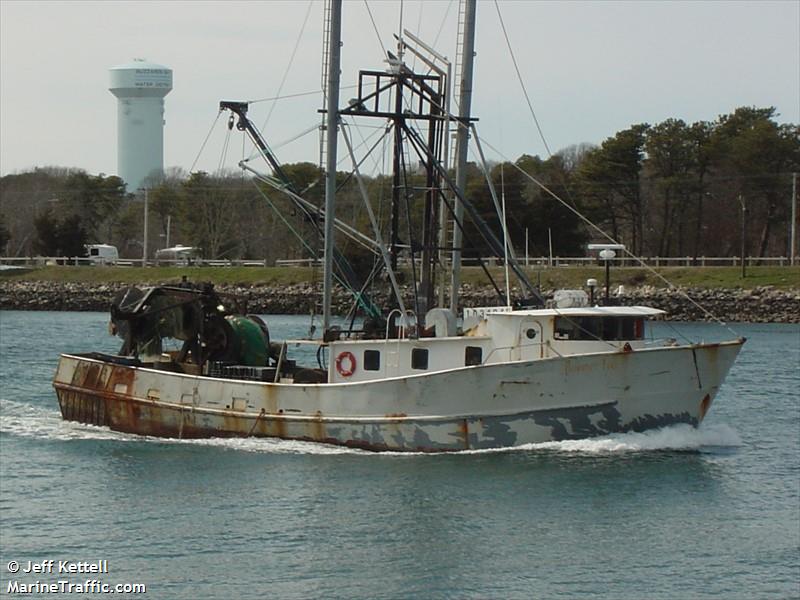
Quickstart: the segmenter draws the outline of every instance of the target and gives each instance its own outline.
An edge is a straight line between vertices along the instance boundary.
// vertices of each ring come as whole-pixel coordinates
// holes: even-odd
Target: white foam
[[[183,440],[142,436],[114,432],[107,428],[64,421],[58,411],[0,398],[0,432],[23,437],[62,441],[81,440],[108,440],[130,442],[205,446],[237,451],[272,454],[296,454],[329,455],[344,454],[382,456],[442,456],[442,454],[397,452],[375,453],[363,450],[318,443],[270,438],[212,438],[193,440]],[[742,445],[740,435],[727,424],[701,425],[698,429],[684,423],[647,432],[614,434],[595,438],[526,444],[509,448],[461,451],[456,454],[481,454],[501,452],[526,452],[537,451],[590,454],[595,455],[669,450],[676,451],[701,451],[724,447],[738,447]]]
[[[553,451],[575,453],[602,454],[657,451],[664,450],[700,450],[723,447],[738,447],[742,445],[741,438],[735,430],[726,424],[702,425],[697,428],[687,424],[680,424],[639,433],[634,432],[615,434],[594,438],[553,442],[546,442],[521,446],[520,449]]]
[[[467,450],[453,453],[459,455],[525,452],[548,452],[596,455],[662,451],[707,451],[726,447],[735,448],[743,445],[739,434],[727,424],[701,425],[698,429],[685,423],[639,433],[634,432],[614,434],[592,438],[525,444],[513,447]],[[447,454],[391,452],[384,452],[383,456],[442,456]]]
[[[113,432],[107,428],[81,424],[62,420],[61,416],[59,411],[35,406],[0,398],[0,432],[23,437],[56,440],[97,439],[124,439],[133,440],[141,438]]]
[[[128,442],[197,445],[249,452],[284,454],[373,454],[362,450],[317,443],[269,438],[225,438],[183,439],[161,438],[128,434],[113,431],[106,427],[101,427],[63,420],[58,410],[48,409],[0,398],[0,432],[23,437],[61,441],[82,440],[110,440]]]
[[[273,438],[213,438],[186,440],[155,438],[146,438],[161,443],[171,443],[213,447],[248,452],[278,454],[309,454],[320,455],[357,454],[368,455],[373,453],[368,451],[329,444]]]

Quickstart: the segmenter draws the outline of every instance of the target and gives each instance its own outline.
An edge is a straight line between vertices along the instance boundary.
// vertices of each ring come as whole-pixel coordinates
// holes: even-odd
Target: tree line
[[[756,257],[787,255],[793,174],[800,169],[800,130],[796,124],[778,124],[775,108],[742,107],[713,121],[688,124],[677,118],[654,124],[635,124],[595,146],[585,144],[569,147],[547,158],[525,154],[512,163],[491,163],[488,176],[506,203],[509,237],[520,255],[528,239],[531,256],[553,254],[560,256],[584,256],[587,242],[606,241],[587,220],[642,256],[727,256],[739,254],[744,217],[745,252]],[[205,258],[274,260],[308,257],[322,252],[315,219],[297,210],[281,192],[234,171],[212,174],[172,169],[148,188],[150,252],[169,243],[200,247]],[[0,254],[11,256],[78,256],[86,243],[114,243],[123,257],[142,257],[144,198],[127,193],[121,178],[52,166],[0,177]],[[401,240],[405,247],[417,248],[426,177],[417,171],[405,178],[399,219],[404,225]],[[369,222],[355,180],[346,173],[338,173],[337,217],[370,234]],[[484,172],[474,163],[469,163],[465,195],[498,233],[502,229]],[[318,207],[323,204],[324,186],[317,165],[297,162],[283,167],[296,189]],[[388,223],[393,182],[391,176],[365,177],[370,198],[384,228]],[[486,253],[474,227],[466,223],[466,255]],[[336,242],[357,261],[371,259],[350,237]]]

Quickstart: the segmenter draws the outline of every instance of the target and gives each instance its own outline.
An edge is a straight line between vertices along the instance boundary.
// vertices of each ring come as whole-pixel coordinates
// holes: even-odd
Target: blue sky
[[[140,56],[174,69],[174,91],[166,98],[165,167],[191,168],[215,119],[219,99],[251,100],[320,89],[322,2],[19,2],[4,0],[0,5],[0,173],[5,174],[45,165],[81,167],[92,173],[116,173],[116,100],[108,91],[108,68]],[[800,123],[800,2],[540,2],[519,0],[498,2],[526,86],[551,150],[586,142],[596,144],[633,123],[681,118],[688,122],[713,119],[742,105],[776,106],[784,122]],[[494,1],[479,1],[473,110],[482,136],[513,159],[524,153],[546,155],[519,84],[501,30]],[[401,12],[401,2],[348,0],[344,6],[342,85],[354,83],[359,68],[382,68],[382,48],[393,48]],[[283,162],[317,159],[317,137],[312,133],[286,145],[281,144],[317,123],[321,97],[311,95],[277,102],[268,121],[271,102],[253,104],[252,115]],[[449,57],[454,57],[458,0],[406,1],[402,5],[403,25],[423,38]],[[214,171],[220,164],[225,133],[222,117],[194,168]],[[228,149],[226,165],[232,168],[243,152],[238,138]],[[287,75],[288,61],[299,38],[298,50]],[[372,24],[366,6],[372,12],[379,36]]]

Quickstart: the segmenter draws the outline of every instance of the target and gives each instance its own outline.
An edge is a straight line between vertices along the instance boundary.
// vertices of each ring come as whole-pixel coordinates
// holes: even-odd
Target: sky
[[[320,91],[323,11],[322,1],[175,2],[48,2],[0,0],[0,173],[4,175],[44,166],[79,167],[93,174],[116,174],[116,100],[108,90],[108,68],[140,57],[172,68],[175,88],[166,98],[165,166],[214,172],[220,166],[233,168],[243,154],[239,133],[226,148],[225,116],[218,118],[218,100],[255,100]],[[557,2],[484,0],[478,2],[473,110],[481,136],[496,149],[487,152],[489,159],[515,159],[524,153],[546,157],[549,152],[537,131],[505,41],[498,14],[498,5],[522,79],[551,152],[576,144],[596,144],[635,123],[657,123],[668,118],[708,122],[741,106],[777,107],[780,122],[800,123],[800,1],[724,2]],[[459,0],[394,1],[386,0],[345,0],[343,11],[342,86],[353,85],[359,69],[383,69],[384,48],[393,50],[400,23],[454,61]],[[320,121],[321,93],[253,103],[250,114],[283,163],[318,160],[318,138],[315,131],[293,140]],[[342,106],[355,91],[343,89]]]

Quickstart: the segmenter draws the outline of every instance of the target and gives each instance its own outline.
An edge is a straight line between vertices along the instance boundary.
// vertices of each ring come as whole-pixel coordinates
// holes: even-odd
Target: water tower
[[[118,100],[118,175],[126,182],[128,192],[134,192],[144,184],[144,179],[153,174],[159,175],[163,174],[163,148],[164,98],[172,89],[172,70],[167,67],[136,58],[133,62],[110,68],[110,91]]]

